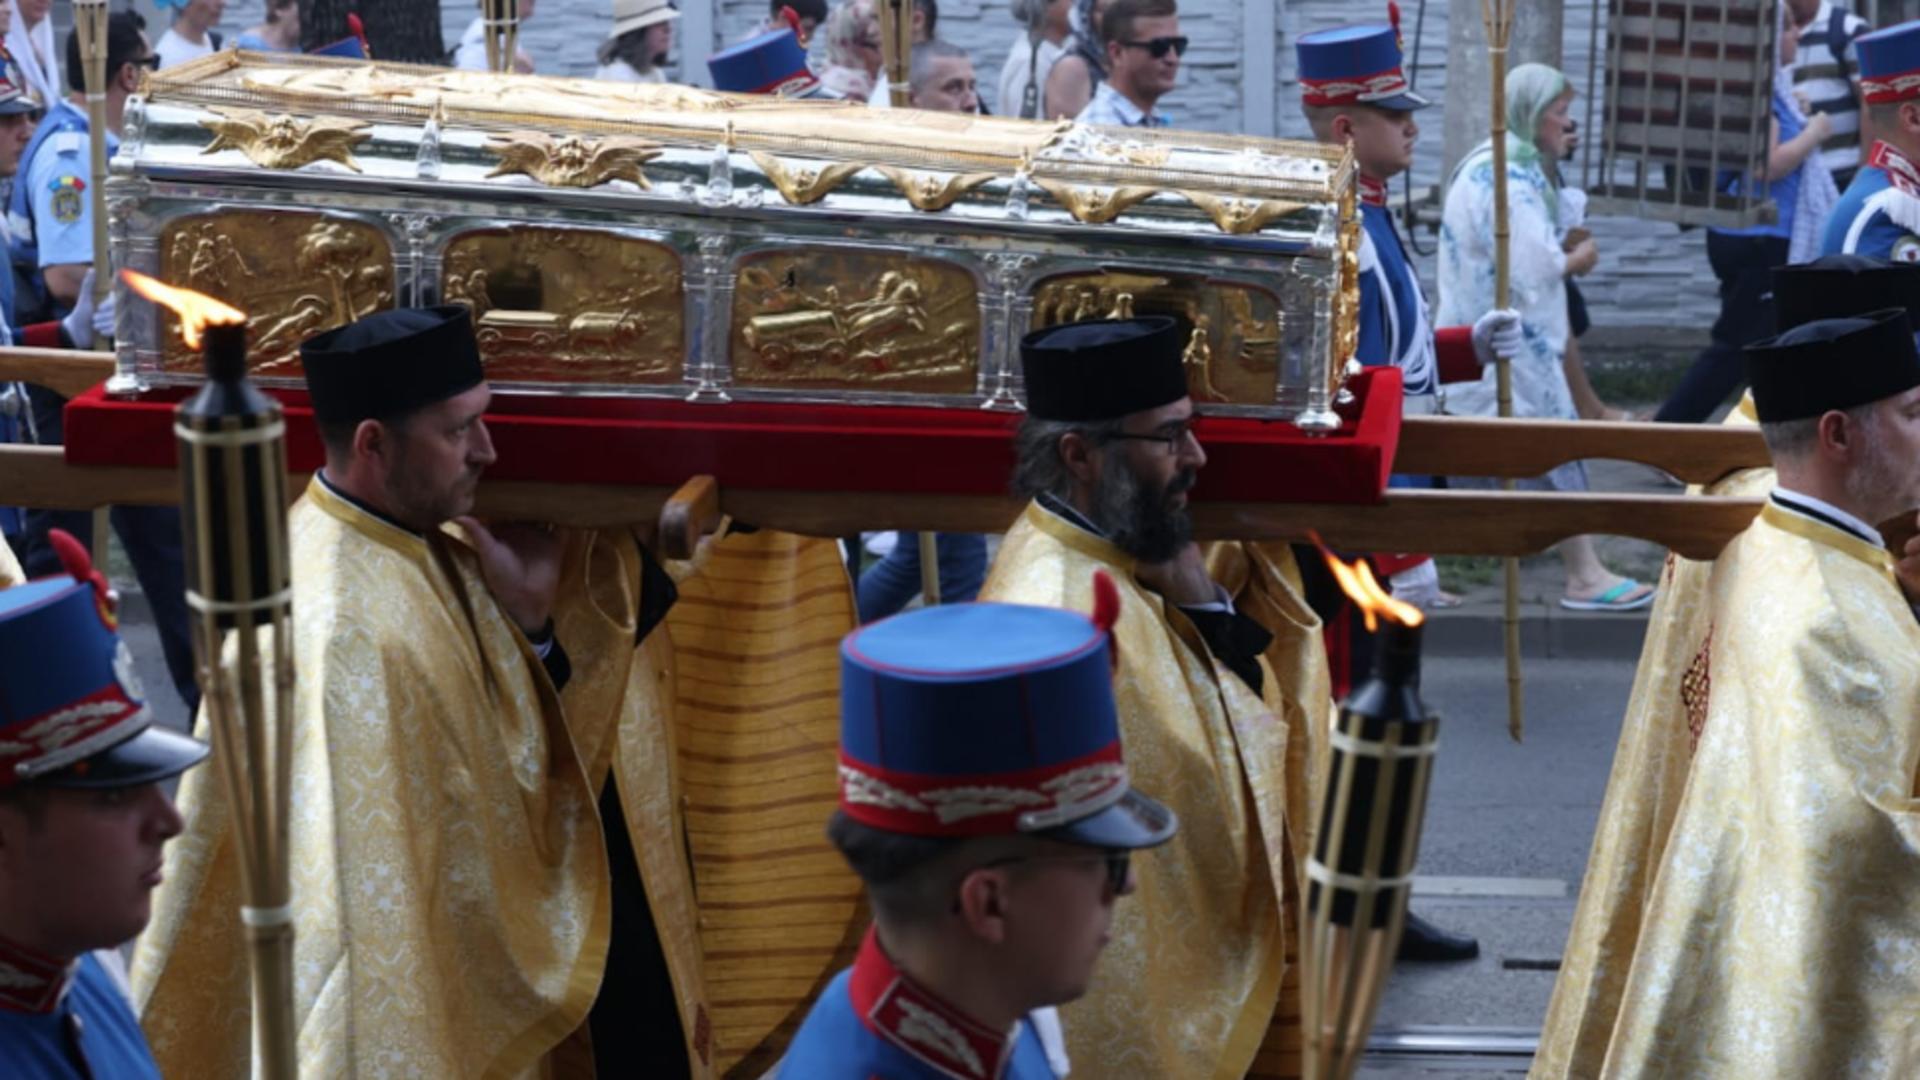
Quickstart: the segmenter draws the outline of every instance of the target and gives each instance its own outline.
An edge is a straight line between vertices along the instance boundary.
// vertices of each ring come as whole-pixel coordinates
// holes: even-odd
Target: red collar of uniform
[[[0,1011],[36,1014],[50,1013],[58,1005],[70,983],[77,966],[74,962],[64,963],[39,952],[0,937]]]
[[[1381,207],[1387,207],[1389,190],[1387,182],[1359,173],[1359,193],[1361,202],[1366,205]]]
[[[1014,1032],[995,1032],[935,997],[896,968],[879,943],[875,929],[869,928],[852,969],[848,989],[854,1010],[866,1028],[946,1076],[966,1080],[995,1080],[1003,1074],[1015,1048]]]
[[[1920,168],[1896,148],[1882,141],[1876,141],[1870,151],[1868,165],[1882,169],[1888,175],[1894,187],[1908,194],[1920,195]]]

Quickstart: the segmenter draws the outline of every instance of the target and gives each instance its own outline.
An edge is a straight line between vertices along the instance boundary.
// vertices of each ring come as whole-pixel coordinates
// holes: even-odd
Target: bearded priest
[[[1916,1064],[1911,1021],[1920,999],[1909,960],[1920,931],[1920,799],[1915,796],[1920,759],[1920,554],[1890,552],[1873,523],[1913,516],[1920,502],[1920,357],[1906,311],[1810,322],[1746,350],[1754,405],[1779,479],[1758,519],[1724,551],[1711,569],[1709,647],[1695,683],[1705,705],[1693,766],[1653,879],[1600,1076],[1910,1076]]]
[[[1182,339],[1172,319],[1154,317],[1077,323],[1036,331],[1021,342],[1028,410],[1017,437],[1015,487],[1032,500],[1005,538],[981,599],[1092,611],[1097,570],[1118,581],[1123,598],[1113,632],[1118,660],[1115,687],[1123,740],[1133,750],[1137,782],[1197,826],[1175,838],[1150,865],[1139,866],[1137,898],[1117,911],[1103,971],[1085,998],[1061,1010],[1074,1070],[1094,1076],[1168,1077],[1264,1075],[1298,1069],[1298,1019],[1274,1023],[1288,951],[1282,910],[1296,901],[1304,852],[1288,800],[1306,791],[1302,755],[1288,755],[1291,732],[1282,701],[1297,688],[1282,686],[1261,657],[1273,635],[1235,607],[1210,575],[1192,536],[1185,495],[1206,463],[1181,361]]]
[[[467,309],[459,306],[382,312],[305,342],[300,351],[327,461],[290,512],[296,682],[292,814],[295,1021],[301,1076],[520,1076],[553,1071],[562,1057],[588,1053],[583,1032],[601,986],[611,933],[609,859],[581,749],[608,745],[606,731],[568,730],[559,695],[571,671],[552,621],[562,538],[531,526],[489,528],[466,516],[482,473],[496,457],[483,415],[490,397]],[[250,1001],[229,805],[212,769],[199,771],[181,792],[188,832],[169,850],[155,920],[134,958],[134,994],[166,1076],[247,1076]]]

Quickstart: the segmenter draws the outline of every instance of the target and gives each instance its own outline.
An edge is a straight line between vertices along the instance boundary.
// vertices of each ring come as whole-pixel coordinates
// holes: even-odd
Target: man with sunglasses
[[[1082,123],[1131,127],[1165,127],[1171,122],[1165,114],[1154,112],[1157,101],[1173,89],[1188,39],[1180,34],[1175,0],[1113,0],[1106,7],[1100,25],[1107,52],[1107,77],[1075,119]]]
[[[827,834],[866,885],[875,919],[851,968],[834,978],[801,1027],[778,1073],[782,1078],[1048,1080],[1065,1073],[1052,1007],[1085,994],[1112,929],[1117,900],[1132,891],[1130,852],[1166,843],[1178,829],[1174,813],[1130,785],[1115,706],[1111,629],[1121,610],[1110,581],[1092,615],[1046,607],[970,604],[921,609],[856,630],[842,642],[840,804]],[[1086,1076],[1122,1075],[1088,1061]]]
[[[1198,822],[1138,871],[1138,898],[1116,913],[1112,963],[1129,977],[1103,981],[1062,1013],[1070,1055],[1087,1076],[1188,1077],[1200,1061],[1215,1075],[1247,1075],[1265,1041],[1279,1053],[1300,1038],[1297,1014],[1277,1014],[1306,842],[1307,741],[1330,709],[1317,620],[1295,593],[1275,599],[1267,627],[1235,608],[1194,544],[1186,499],[1208,458],[1198,439],[1182,354],[1191,333],[1170,317],[1074,323],[1033,332],[1021,344],[1028,409],[1016,438],[1014,488],[1033,499],[1007,534],[980,596],[987,600],[1089,610],[1099,607],[1095,576],[1110,576],[1121,592],[1115,689],[1122,731],[1144,785],[1187,821]],[[1283,683],[1262,658],[1270,646],[1300,659]]]

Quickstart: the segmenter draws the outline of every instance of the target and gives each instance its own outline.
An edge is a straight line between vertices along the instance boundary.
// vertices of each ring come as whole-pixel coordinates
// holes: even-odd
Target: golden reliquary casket
[[[1182,321],[1195,400],[1219,411],[1287,418],[1309,428],[1338,426],[1330,408],[1354,350],[1358,229],[1353,158],[1339,147],[1178,131],[1127,130],[722,94],[702,90],[228,51],[153,74],[131,102],[106,192],[115,262],[222,299],[248,314],[255,376],[298,384],[297,344],[309,335],[394,304],[468,303],[493,385],[511,391],[1017,408],[1021,389],[1017,342],[1029,328],[1106,315],[1165,313]],[[194,380],[201,369],[161,310],[122,289],[115,393]]]

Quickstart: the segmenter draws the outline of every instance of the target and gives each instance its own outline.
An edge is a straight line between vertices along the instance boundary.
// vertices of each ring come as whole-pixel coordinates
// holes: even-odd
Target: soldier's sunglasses
[[[1145,49],[1156,59],[1164,58],[1170,50],[1177,56],[1184,55],[1189,45],[1189,38],[1185,36],[1165,36],[1142,41],[1122,41],[1123,47]]]
[[[1130,850],[1116,849],[1082,854],[1072,854],[1011,856],[984,864],[983,869],[1025,862],[1084,862],[1094,860],[1104,860],[1106,873],[1105,885],[1112,894],[1117,896],[1124,892],[1130,872]]]

